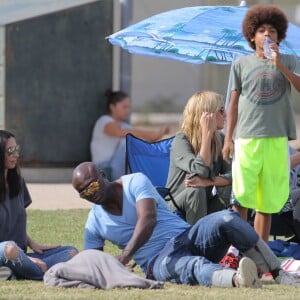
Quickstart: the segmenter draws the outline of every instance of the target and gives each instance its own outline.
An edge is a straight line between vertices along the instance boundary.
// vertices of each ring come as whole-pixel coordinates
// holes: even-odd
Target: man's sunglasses
[[[80,192],[80,197],[85,199],[89,198],[97,192],[98,192],[101,186],[99,182],[97,181],[92,181],[87,187]]]
[[[88,186],[82,190],[79,194],[81,198],[87,199],[93,195],[97,192],[98,192],[101,187],[101,185],[99,182],[99,180],[93,180]],[[105,173],[104,171],[100,169],[99,172],[99,178],[107,178]]]

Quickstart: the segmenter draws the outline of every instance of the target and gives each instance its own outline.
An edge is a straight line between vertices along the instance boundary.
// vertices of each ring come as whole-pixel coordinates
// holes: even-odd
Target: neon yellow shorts
[[[283,137],[277,138],[263,138],[237,139],[235,143],[235,154],[232,166],[233,186],[233,190],[236,200],[242,207],[251,208],[263,213],[276,213],[281,210],[288,198],[289,194],[289,156],[287,138]]]

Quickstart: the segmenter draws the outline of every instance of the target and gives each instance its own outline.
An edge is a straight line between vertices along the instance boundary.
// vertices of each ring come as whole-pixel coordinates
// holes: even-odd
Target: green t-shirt
[[[234,63],[232,77],[232,86],[231,90],[236,90],[240,93],[238,108],[238,117],[236,131],[236,138],[243,138],[278,137],[288,137],[289,140],[296,139],[296,130],[291,101],[291,87],[290,83],[282,73],[274,66],[270,60],[260,58],[254,55],[239,57]],[[298,72],[300,69],[299,63],[294,56],[281,54],[281,63],[287,67],[291,72]]]

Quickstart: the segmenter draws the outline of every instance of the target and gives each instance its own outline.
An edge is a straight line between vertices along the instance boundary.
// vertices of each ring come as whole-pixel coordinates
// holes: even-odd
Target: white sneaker
[[[255,264],[251,259],[247,257],[244,257],[240,260],[238,269],[236,275],[235,282],[237,287],[238,287],[261,288],[262,286],[261,280],[258,278],[258,274],[256,265]]]
[[[0,281],[10,280],[12,277],[12,272],[10,268],[3,266],[1,266],[0,269]]]
[[[300,287],[300,282],[297,281],[297,277],[296,277],[291,273],[287,272],[283,270],[280,270],[278,275],[275,279],[275,282],[279,284]]]

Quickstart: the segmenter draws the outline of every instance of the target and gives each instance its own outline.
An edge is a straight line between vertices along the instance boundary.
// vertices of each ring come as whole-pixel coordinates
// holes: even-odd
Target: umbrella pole
[[[131,55],[127,52],[123,50],[121,50],[120,57],[120,90],[124,91],[125,92],[129,95],[131,95],[131,88],[132,66]],[[132,21],[132,13],[133,5],[132,0],[125,0],[121,1],[120,0],[121,10],[121,27],[124,28],[130,25]]]

